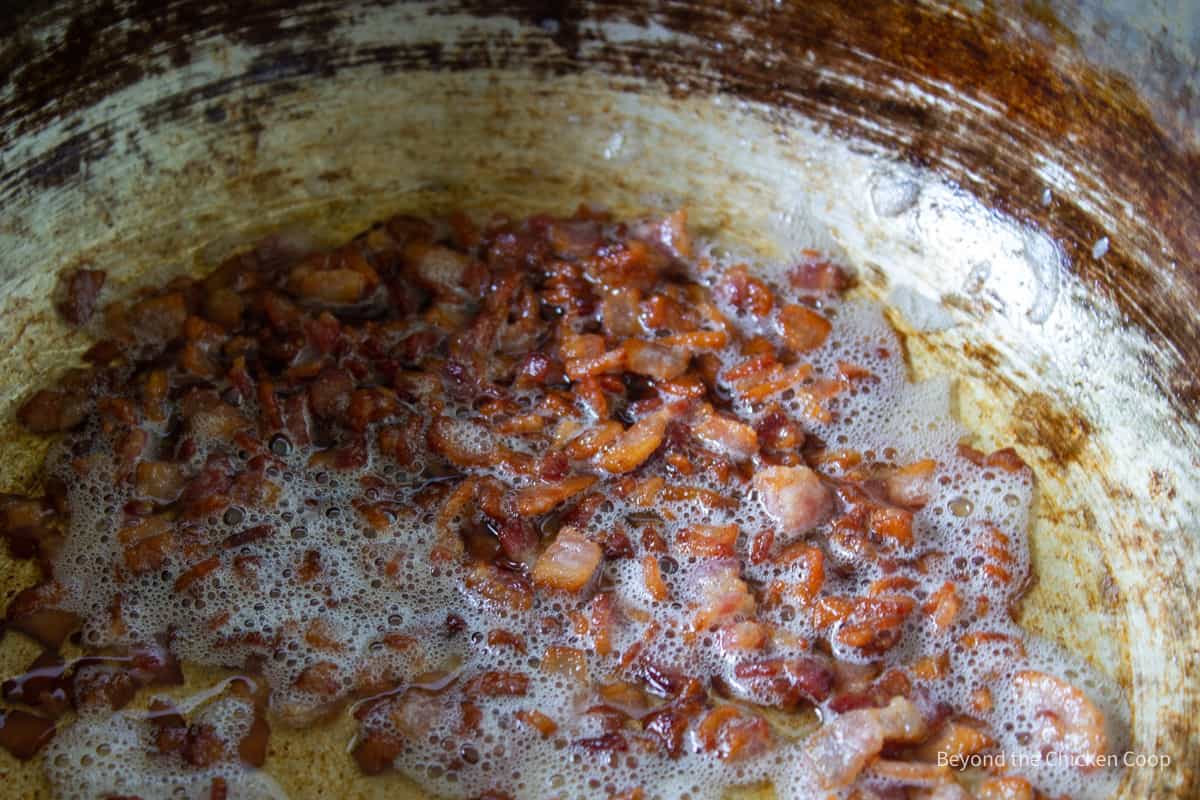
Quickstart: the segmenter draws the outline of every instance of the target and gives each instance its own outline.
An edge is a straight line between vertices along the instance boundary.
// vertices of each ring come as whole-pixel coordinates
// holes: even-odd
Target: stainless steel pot
[[[1123,797],[1191,797],[1200,792],[1199,579],[1200,457],[1200,182],[1196,12],[1187,4],[875,2],[853,9],[833,0],[806,2],[454,2],[396,3],[268,0],[244,4],[88,1],[11,10],[0,58],[8,79],[0,96],[0,347],[4,445],[0,487],[27,488],[44,445],[12,428],[10,410],[31,386],[74,362],[86,341],[57,322],[49,298],[58,270],[85,262],[108,271],[113,297],[170,273],[202,270],[269,228],[299,225],[334,239],[388,213],[456,207],[565,211],[584,199],[625,212],[684,202],[696,224],[769,258],[808,245],[838,252],[896,312],[915,374],[956,374],[958,412],[988,446],[1015,443],[1040,478],[1033,543],[1040,580],[1023,605],[1025,623],[1078,652],[1123,685],[1132,708],[1132,750],[1170,756],[1170,767],[1130,769]],[[371,796],[398,791],[395,781],[360,779],[341,751],[347,729],[334,727],[314,737],[278,731],[270,767],[293,796]],[[39,774],[0,755],[0,771],[21,796],[45,793]],[[10,593],[33,579],[26,565],[2,562],[3,587]],[[0,666],[15,670],[27,656],[12,636],[0,651]]]

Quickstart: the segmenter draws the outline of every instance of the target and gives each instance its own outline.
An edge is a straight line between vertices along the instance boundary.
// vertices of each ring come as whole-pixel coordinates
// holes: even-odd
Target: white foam
[[[367,673],[389,676],[395,684],[441,670],[463,676],[439,697],[424,697],[401,721],[407,746],[395,766],[446,796],[472,796],[497,787],[522,798],[593,797],[641,785],[651,798],[718,798],[728,785],[771,781],[787,799],[818,796],[802,744],[786,743],[768,756],[732,765],[698,753],[694,740],[678,760],[638,749],[596,756],[573,742],[603,735],[594,687],[579,688],[566,678],[546,680],[537,664],[548,646],[585,650],[589,673],[599,684],[617,680],[618,658],[637,645],[657,666],[733,681],[731,661],[707,632],[688,642],[705,565],[676,547],[681,533],[696,524],[738,524],[738,553],[744,557],[750,536],[771,525],[746,482],[726,485],[704,471],[684,479],[658,467],[670,482],[735,496],[736,507],[714,509],[694,500],[660,506],[654,526],[669,545],[675,568],[663,572],[672,601],[656,604],[643,586],[641,524],[648,512],[612,493],[585,525],[588,534],[627,530],[637,558],[607,563],[602,584],[615,598],[620,620],[649,619],[660,634],[641,642],[644,624],[617,624],[610,656],[597,655],[588,637],[572,631],[571,614],[587,614],[585,601],[538,594],[530,613],[508,614],[467,587],[461,568],[432,563],[434,513],[419,508],[415,497],[444,483],[419,463],[400,470],[373,450],[363,470],[317,470],[307,467],[312,448],[295,448],[266,470],[280,497],[274,509],[249,508],[235,526],[218,519],[196,521],[192,535],[216,541],[256,525],[269,525],[272,535],[222,553],[221,578],[202,578],[195,591],[175,592],[172,585],[188,564],[173,563],[118,587],[112,579],[123,558],[116,522],[132,491],[115,481],[114,446],[95,425],[63,443],[50,463],[68,487],[72,520],[54,571],[74,609],[86,619],[85,641],[95,647],[147,642],[170,630],[177,655],[195,663],[230,666],[261,656],[274,707],[300,720],[320,712],[325,701],[294,686],[306,669],[325,661],[348,697]],[[1033,486],[1027,474],[977,466],[956,452],[965,431],[951,416],[948,380],[909,383],[899,341],[877,305],[824,295],[816,304],[835,324],[827,342],[809,355],[815,380],[835,378],[841,361],[868,369],[875,377],[827,402],[834,422],[810,419],[799,397],[784,395],[781,404],[808,432],[834,449],[857,449],[868,460],[902,465],[929,458],[938,462],[930,501],[913,516],[919,552],[941,552],[919,570],[913,562],[887,566],[827,545],[826,594],[859,595],[884,575],[913,578],[918,604],[950,580],[968,597],[988,599],[987,611],[969,610],[949,631],[938,631],[923,613],[912,614],[899,644],[880,658],[886,667],[910,664],[920,656],[950,653],[954,680],[913,682],[934,699],[961,708],[971,689],[989,685],[1000,695],[1019,667],[1083,675],[1078,665],[1032,641],[1007,616],[1012,589],[1030,569],[1025,534]],[[86,717],[59,735],[46,757],[49,771],[66,798],[111,793],[146,796],[201,796],[208,784],[183,778],[171,764],[147,760],[147,730],[125,713],[106,718]],[[531,677],[528,695],[487,701],[477,735],[463,735],[458,690],[470,677],[489,671],[516,671]],[[464,404],[443,411],[482,453],[498,444],[518,452],[540,452],[546,442],[524,437],[475,436],[477,412]],[[1030,775],[1044,791],[1099,797],[1113,776],[1042,770]],[[984,648],[968,654],[956,642],[969,631],[1005,633],[1025,643],[1030,659]],[[818,637],[809,613],[786,605],[762,611],[759,619],[806,641]],[[998,586],[984,570],[990,528],[1005,532],[1012,585]],[[742,577],[755,584],[802,578],[802,567],[742,563]],[[1005,704],[982,715],[1005,749],[1024,747]],[[218,772],[247,797],[273,796],[259,775],[225,765]],[[366,499],[386,506],[391,525],[377,532],[356,509],[365,478],[373,482]],[[777,310],[764,320],[745,319],[723,309],[742,333],[779,341]],[[518,710],[540,710],[561,727],[545,740],[514,719]],[[199,437],[193,468],[222,453],[244,467],[227,444]],[[68,465],[73,446],[85,441],[95,468],[81,480]],[[1083,676],[1080,681],[1120,725],[1119,701]],[[526,652],[485,643],[497,627],[522,637]],[[397,728],[384,702],[363,720],[367,730]],[[108,626],[110,606],[120,590],[125,631],[118,636]],[[796,294],[782,279],[782,268],[763,269],[784,302]],[[492,468],[467,471],[521,486],[530,480]],[[320,574],[306,583],[300,578],[310,551],[319,552]],[[752,422],[764,415],[763,407],[735,400],[733,410]],[[423,440],[429,416],[419,407],[413,441]],[[399,650],[384,643],[398,635],[412,637],[418,646]],[[835,655],[849,662],[867,657],[834,643]],[[446,631],[449,613],[461,616],[463,631]],[[234,570],[238,560],[253,559],[254,569]],[[810,538],[828,542],[827,523]],[[781,643],[770,654],[789,654]]]

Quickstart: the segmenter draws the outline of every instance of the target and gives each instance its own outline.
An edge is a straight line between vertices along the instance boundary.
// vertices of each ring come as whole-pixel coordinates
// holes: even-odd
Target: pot
[[[955,375],[955,408],[985,449],[1014,443],[1039,480],[1031,542],[1038,579],[1020,609],[1024,624],[1082,656],[1121,686],[1131,709],[1130,751],[1170,761],[1126,771],[1120,797],[1191,797],[1200,792],[1199,544],[1200,388],[1200,119],[1195,111],[1197,29],[1185,3],[1104,8],[1092,2],[962,4],[879,2],[851,10],[836,2],[565,2],[444,0],[416,3],[265,0],[243,8],[189,0],[166,3],[86,2],[29,7],[12,17],[0,54],[8,79],[1,98],[0,356],[2,360],[0,489],[28,490],[46,444],[11,424],[13,406],[31,389],[77,361],[88,339],[57,321],[50,298],[59,270],[84,265],[107,270],[109,299],[182,272],[199,273],[271,229],[298,226],[333,241],[391,213],[478,209],[569,211],[583,199],[626,213],[685,203],[697,228],[769,260],[808,246],[830,251],[857,270],[863,289],[890,304],[915,376]],[[314,735],[276,730],[271,770],[292,797],[322,796],[333,785],[344,798],[418,791],[399,779],[363,779],[342,752],[350,727],[339,722]],[[0,754],[14,796],[45,796],[41,773]],[[8,595],[36,579],[31,565],[4,559],[2,577]],[[30,651],[8,636],[0,664],[10,674],[27,662]]]

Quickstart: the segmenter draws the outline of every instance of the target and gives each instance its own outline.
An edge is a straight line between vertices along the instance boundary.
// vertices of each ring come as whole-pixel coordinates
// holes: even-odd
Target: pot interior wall
[[[686,204],[695,228],[752,257],[784,259],[804,246],[831,251],[857,269],[865,291],[893,304],[915,377],[946,373],[958,377],[957,410],[985,446],[1015,445],[1037,472],[1039,488],[1032,540],[1039,579],[1021,609],[1026,623],[1079,654],[1123,687],[1131,701],[1133,750],[1173,754],[1173,769],[1130,772],[1123,791],[1129,798],[1185,791],[1197,760],[1195,686],[1186,673],[1198,639],[1191,625],[1197,580],[1180,569],[1199,555],[1183,527],[1194,513],[1195,487],[1187,478],[1196,442],[1143,372],[1148,338],[1118,325],[1118,312],[1075,279],[1068,259],[1049,237],[1002,217],[935,176],[892,160],[873,146],[841,140],[788,113],[723,97],[681,96],[656,83],[596,74],[555,76],[523,69],[394,71],[369,62],[310,81],[269,83],[196,97],[166,114],[154,103],[206,69],[238,73],[247,55],[232,45],[215,45],[183,72],[151,78],[82,114],[83,125],[106,126],[107,145],[71,180],[7,187],[6,223],[0,234],[0,362],[9,379],[0,392],[4,457],[0,464],[0,489],[28,489],[45,444],[13,428],[11,408],[32,387],[75,361],[88,340],[57,322],[50,300],[58,269],[87,263],[109,272],[109,299],[170,274],[202,271],[275,227],[296,226],[333,241],[391,213],[450,210],[570,211],[582,200],[626,213]],[[351,728],[341,720],[310,736],[276,730],[268,768],[293,797],[317,796],[332,784],[347,798],[411,791],[400,779],[362,779],[343,752]],[[26,797],[47,791],[36,770],[0,754],[0,765]],[[12,635],[0,647],[0,670],[18,672],[31,653]],[[0,560],[0,580],[9,595],[34,578],[28,566]],[[451,19],[422,34],[450,36]]]

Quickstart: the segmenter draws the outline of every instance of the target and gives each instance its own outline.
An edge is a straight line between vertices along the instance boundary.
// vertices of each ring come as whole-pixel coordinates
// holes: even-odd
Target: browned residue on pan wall
[[[1014,409],[1014,434],[1022,444],[1045,447],[1058,464],[1064,464],[1074,459],[1086,443],[1091,430],[1090,424],[1077,410],[1061,410],[1046,393],[1034,392],[1020,397]]]
[[[0,120],[14,136],[58,119],[150,74],[187,63],[193,42],[214,35],[263,47],[246,75],[171,98],[150,114],[160,119],[185,114],[240,85],[272,85],[284,94],[305,80],[373,62],[388,68],[470,69],[525,64],[560,73],[585,69],[662,79],[677,91],[722,91],[803,113],[839,131],[876,142],[920,164],[934,166],[998,208],[1043,227],[1064,246],[1075,269],[1164,347],[1158,387],[1193,416],[1200,406],[1200,317],[1193,313],[1200,296],[1200,161],[1165,134],[1129,86],[1116,77],[1065,65],[1045,43],[1017,35],[1005,15],[1023,13],[1061,42],[1068,40],[1045,3],[987,5],[983,13],[969,13],[951,3],[845,3],[830,0],[777,4],[750,2],[552,2],[538,0],[498,3],[463,0],[440,9],[484,16],[507,15],[536,26],[537,35],[506,42],[463,41],[455,48],[438,45],[360,50],[335,35],[344,4],[269,0],[247,7],[190,0],[163,3],[140,1],[76,3],[62,39],[43,47],[18,34],[5,38],[0,53],[13,93],[0,104]],[[111,148],[108,132],[102,128],[81,131],[39,164],[0,176],[0,183],[37,178],[52,185],[72,179]],[[1093,213],[1071,198],[1058,197],[1047,207],[1040,201],[1047,182],[1034,168],[1040,152],[1066,168],[1088,202],[1118,221],[1119,199],[1132,204],[1133,219],[1121,214],[1116,229],[1102,230]],[[659,25],[689,37],[647,45],[606,41],[585,19]],[[1092,246],[1105,235],[1111,244],[1102,259],[1091,258]],[[1165,286],[1163,264],[1178,263],[1175,284]],[[27,10],[8,21],[18,32],[35,12]],[[932,103],[901,88],[907,84],[943,102]],[[215,102],[205,113],[218,125],[224,110]]]
[[[468,33],[456,40],[361,48],[341,35],[341,24],[352,14],[376,14],[389,0],[358,5],[327,0],[260,0],[252,4],[191,0],[83,0],[71,4],[36,2],[0,15],[1,135],[8,142],[79,114],[120,89],[188,64],[206,41],[221,39],[255,48],[249,65],[138,109],[142,129],[178,119],[202,133],[253,130],[256,109],[303,95],[304,86],[337,73],[533,68],[551,74],[602,72],[615,78],[655,78],[678,94],[720,91],[802,114],[841,133],[869,140],[918,164],[935,168],[997,208],[1040,227],[1062,246],[1085,288],[1110,301],[1151,340],[1145,372],[1189,426],[1200,412],[1200,179],[1199,157],[1164,132],[1128,85],[1111,76],[1071,64],[1051,44],[1071,49],[1073,37],[1044,2],[996,2],[978,13],[946,1],[847,3],[832,0],[783,3],[722,0],[447,2],[441,10],[482,18],[513,15],[528,25],[525,35],[492,41]],[[1110,464],[1098,461],[1100,430],[1055,393],[1024,392],[1006,354],[988,344],[940,354],[956,368],[965,365],[1001,399],[1008,431],[1054,481],[1106,482]],[[1177,579],[1178,591],[1143,597],[1126,590],[1127,606],[1158,612],[1148,630],[1117,631],[1131,641],[1158,641],[1171,656],[1194,640],[1194,585],[1188,572],[1189,541],[1147,513],[1133,525],[1103,532],[1106,548],[1126,552],[1165,584]],[[87,180],[90,164],[137,156],[137,138],[105,121],[84,124],[77,117],[60,145],[34,160],[0,160],[0,203],[47,188],[69,192]],[[1148,708],[1156,726],[1145,744],[1188,754],[1171,772],[1169,785],[1187,788],[1200,761],[1193,684],[1155,685],[1155,697],[1180,695],[1172,708]],[[607,41],[589,19],[649,24],[687,36]],[[1188,474],[1161,471],[1136,478],[1152,497],[1170,502],[1196,484]],[[1104,502],[1061,510],[1046,504],[1051,521],[1091,532],[1104,525]],[[1036,170],[1039,159],[1058,164],[1075,193],[1055,192],[1048,206],[1041,202],[1047,178]],[[1044,40],[1022,36],[1004,17],[1019,11],[1050,32]],[[58,36],[41,42],[27,34],[50,17],[62,22]],[[241,178],[270,188],[269,163]],[[1110,240],[1106,255],[1093,259],[1091,248],[1103,236]],[[1167,776],[1144,774],[1144,785],[1167,786]],[[1128,488],[1109,484],[1114,499]]]

